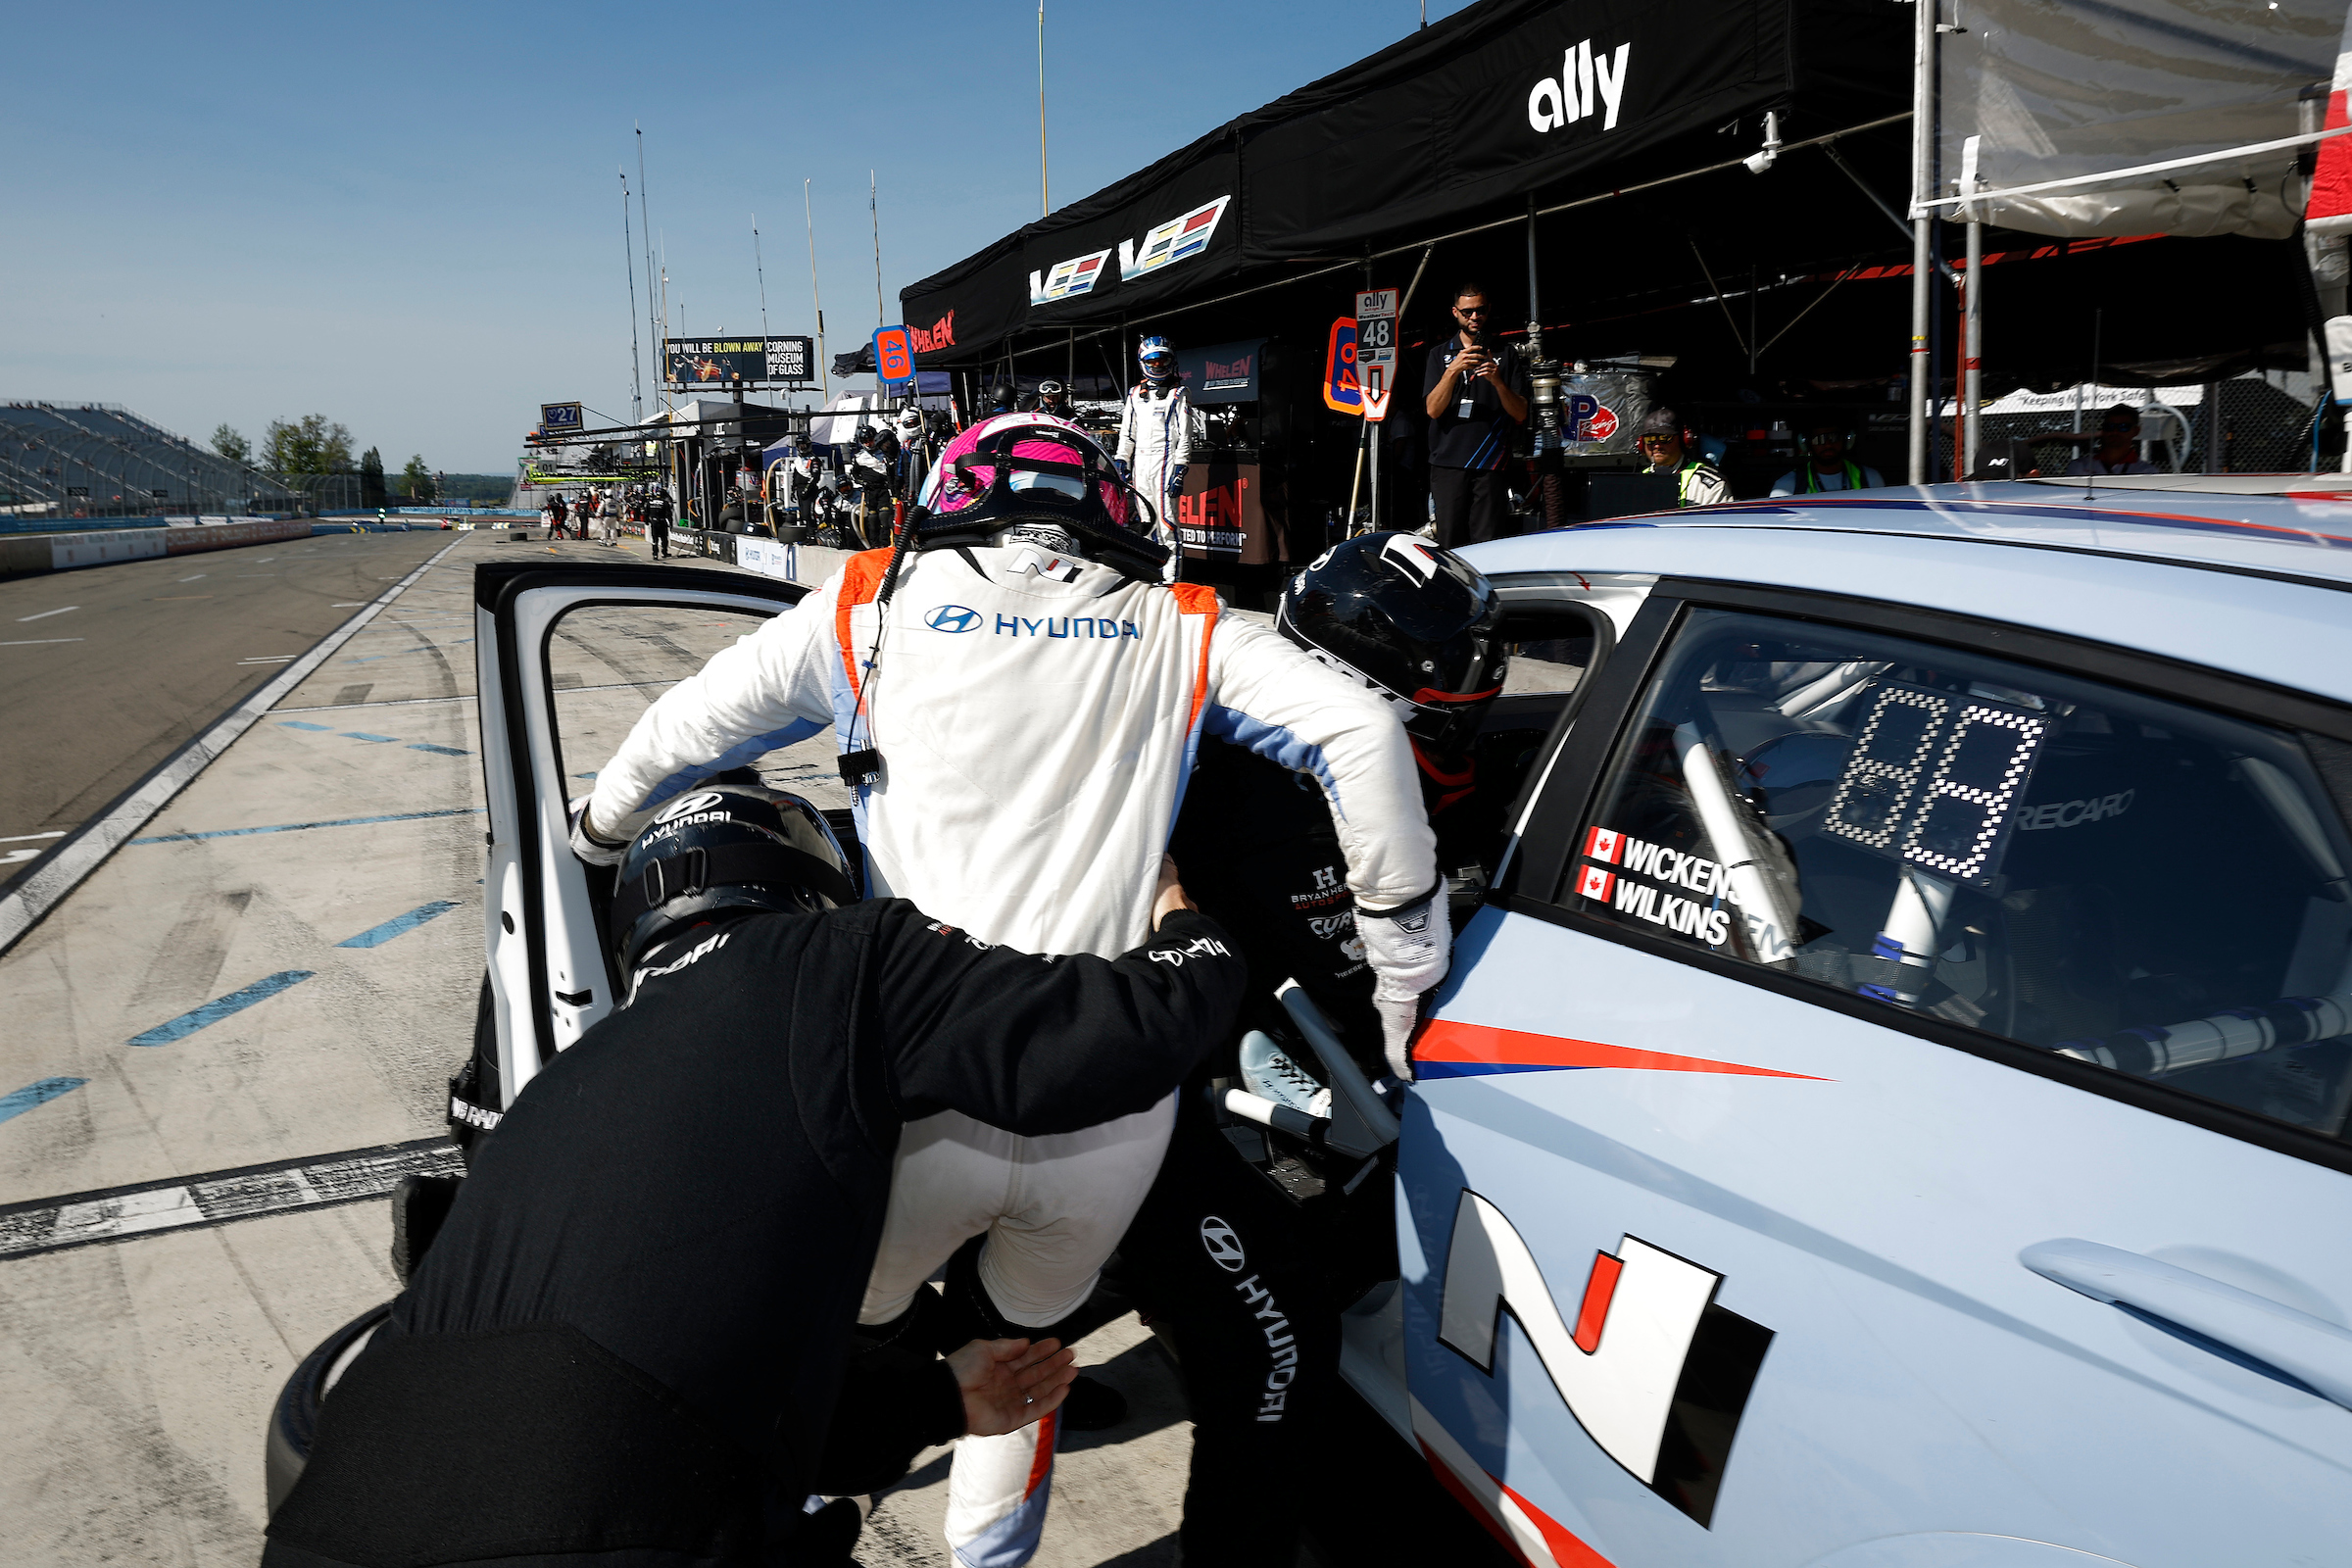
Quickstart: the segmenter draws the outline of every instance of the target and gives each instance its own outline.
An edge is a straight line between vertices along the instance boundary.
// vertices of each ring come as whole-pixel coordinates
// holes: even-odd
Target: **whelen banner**
[[[668,338],[663,341],[663,379],[674,387],[717,386],[731,384],[803,383],[815,382],[815,340],[807,336],[768,336],[744,338]]]
[[[1880,0],[1483,0],[1369,58],[1234,121],[1107,188],[995,242],[902,293],[903,310],[924,363],[976,362],[1012,332],[1129,319],[1179,298],[1194,299],[1246,270],[1360,254],[1370,244],[1407,240],[1524,210],[1526,197],[1632,166],[1676,138],[1702,136],[1743,116],[1800,101],[1821,106],[1817,118],[1847,124],[1909,98],[1909,80],[1884,72],[1885,36],[1910,24]]]

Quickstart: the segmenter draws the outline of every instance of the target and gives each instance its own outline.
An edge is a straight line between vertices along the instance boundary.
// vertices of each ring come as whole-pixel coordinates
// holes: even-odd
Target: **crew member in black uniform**
[[[1121,1245],[1116,1283],[1175,1344],[1195,1429],[1181,1538],[1186,1562],[1287,1566],[1295,1560],[1302,1518],[1325,1489],[1325,1428],[1337,1391],[1341,1310],[1383,1272],[1363,1268],[1362,1252],[1393,1248],[1393,1176],[1381,1169],[1365,1177],[1337,1226],[1312,1220],[1221,1131],[1207,1080],[1237,1072],[1227,1051],[1188,1082],[1160,1174]],[[1500,690],[1508,655],[1496,636],[1501,602],[1483,576],[1456,557],[1410,534],[1381,532],[1342,542],[1292,581],[1279,605],[1278,629],[1317,660],[1392,698],[1411,738],[1446,876],[1474,884],[1500,835],[1502,803],[1480,796],[1471,752],[1483,715]],[[1204,743],[1170,846],[1196,899],[1231,935],[1250,968],[1240,1026],[1285,1029],[1273,987],[1296,977],[1371,1075],[1410,1065],[1387,1062],[1336,831],[1317,782],[1245,751]],[[1240,1076],[1252,1091],[1315,1115],[1320,1083],[1283,1052],[1251,1061],[1246,1047]]]
[[[1030,956],[982,943],[895,899],[857,903],[841,850],[805,801],[727,784],[688,795],[642,834],[621,864],[612,924],[631,1000],[545,1067],[477,1149],[452,1209],[383,1326],[332,1389],[306,1470],[270,1525],[267,1568],[498,1563],[503,1567],[681,1568],[846,1560],[846,1542],[811,1557],[802,1503],[812,1494],[850,1494],[895,1479],[921,1446],[959,1435],[974,1418],[1006,1432],[1049,1410],[1068,1384],[1068,1357],[1011,1341],[939,1363],[925,1341],[885,1369],[854,1368],[840,1408],[846,1359],[890,1361],[890,1346],[851,1345],[904,1122],[949,1108],[1032,1137],[1148,1109],[1227,1032],[1244,976],[1222,934],[1164,871],[1152,940],[1120,958]]]

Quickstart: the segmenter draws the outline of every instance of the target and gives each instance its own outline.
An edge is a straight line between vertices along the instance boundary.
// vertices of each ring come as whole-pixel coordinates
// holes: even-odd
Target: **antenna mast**
[[[888,324],[884,302],[878,221],[878,190],[875,180],[875,172],[869,168],[869,211],[872,215],[877,297],[877,329]]]
[[[805,216],[808,225],[812,300],[816,315],[819,359],[821,403],[829,404],[829,362],[825,359],[824,336],[824,323],[813,244],[813,224],[809,191],[810,181],[805,178],[804,185]]]
[[[1038,36],[1037,41],[1041,166],[1041,216],[1051,216],[1047,151],[1045,80],[1043,50],[1045,20],[1045,0],[1039,0],[1037,19]]]
[[[624,255],[629,280],[629,310],[632,345],[632,422],[640,422],[643,416],[642,376],[638,324],[635,313],[634,286],[634,243],[630,226],[629,192],[624,170],[617,170],[620,179],[624,224]]]

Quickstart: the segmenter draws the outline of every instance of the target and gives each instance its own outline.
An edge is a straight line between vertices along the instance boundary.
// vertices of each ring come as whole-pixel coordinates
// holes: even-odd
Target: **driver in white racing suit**
[[[1175,530],[1187,466],[1196,442],[1195,414],[1178,373],[1174,351],[1165,336],[1145,337],[1138,351],[1143,376],[1125,400],[1116,454],[1122,473],[1157,514],[1160,525],[1153,536],[1171,552],[1166,575],[1172,579],[1181,545]]]
[[[906,897],[977,939],[1043,953],[1119,955],[1148,933],[1157,866],[1202,737],[1233,742],[1320,781],[1336,823],[1393,1060],[1401,1062],[1420,995],[1444,977],[1450,943],[1433,847],[1410,745],[1385,704],[1262,626],[1225,612],[1210,588],[1157,581],[1165,559],[1107,456],[1073,424],[1032,414],[992,416],[949,445],[894,551],[872,551],[670,691],[641,717],[575,818],[574,848],[609,863],[652,810],[707,775],[832,727],[855,797],[871,893]],[[899,1149],[889,1212],[860,1322],[889,1324],[965,1239],[986,1233],[976,1271],[991,1309],[1026,1334],[1079,1308],[1152,1181],[1172,1125],[1173,1096],[1151,1110],[1072,1134],[1024,1139],[947,1111],[907,1125]],[[964,1441],[952,1475],[948,1538],[966,1565],[1025,1563],[1042,1528],[1057,1421],[1009,1437]]]

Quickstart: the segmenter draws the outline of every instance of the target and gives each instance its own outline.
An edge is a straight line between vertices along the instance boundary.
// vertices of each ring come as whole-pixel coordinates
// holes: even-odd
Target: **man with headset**
[[[1852,435],[1841,421],[1818,417],[1804,426],[1809,455],[1808,460],[1777,480],[1770,494],[1775,498],[1884,487],[1885,481],[1879,470],[1857,464],[1847,455]]]
[[[1689,508],[1717,505],[1734,499],[1722,474],[1704,456],[1691,453],[1692,437],[1673,409],[1657,406],[1644,416],[1637,440],[1638,451],[1651,463],[1646,472],[1675,478],[1678,507]]]

